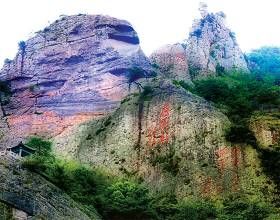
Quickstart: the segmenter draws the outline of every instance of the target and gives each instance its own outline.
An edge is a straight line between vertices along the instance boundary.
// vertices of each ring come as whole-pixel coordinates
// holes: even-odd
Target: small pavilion
[[[20,157],[25,157],[35,153],[36,150],[32,148],[27,146],[28,145],[24,145],[21,141],[19,144],[13,147],[8,148],[8,151],[10,151],[16,154]]]

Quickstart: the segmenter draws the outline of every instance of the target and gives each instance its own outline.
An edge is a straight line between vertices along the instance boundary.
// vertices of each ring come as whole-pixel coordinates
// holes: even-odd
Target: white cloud
[[[0,64],[6,58],[13,58],[17,50],[17,42],[28,39],[32,33],[44,28],[49,23],[55,20],[62,14],[68,15],[81,13],[96,14],[105,14],[127,20],[134,26],[140,37],[142,49],[148,54],[164,44],[177,42],[187,38],[187,34],[194,18],[199,16],[198,10],[198,4],[200,0],[131,0],[42,0],[2,0],[0,10],[0,25],[1,29],[0,42]],[[279,10],[280,2],[273,0],[257,0],[253,1],[235,0],[208,0],[209,10],[218,11],[222,11],[226,12],[228,24],[231,28],[237,34],[237,38],[243,50],[247,50],[264,45],[280,45],[280,30],[279,26],[280,16]]]

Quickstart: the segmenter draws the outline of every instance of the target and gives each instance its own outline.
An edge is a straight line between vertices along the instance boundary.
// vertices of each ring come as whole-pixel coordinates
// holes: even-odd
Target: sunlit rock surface
[[[139,39],[136,32],[128,22],[107,16],[95,15],[79,15],[64,17],[56,21],[42,31],[37,32],[35,36],[20,45],[19,51],[13,61],[5,65],[0,73],[0,80],[5,81],[10,85],[12,94],[8,104],[3,105],[3,111],[9,125],[15,137],[23,137],[31,135],[40,135],[51,137],[63,132],[67,127],[104,115],[117,107],[121,99],[129,93],[128,76],[131,68],[137,67],[144,70],[142,77],[148,76],[150,68],[149,62],[143,53],[139,45]]]
[[[188,38],[186,42],[186,47],[187,57],[189,65],[190,73],[194,78],[203,76],[211,74],[222,74],[226,71],[239,70],[247,72],[248,70],[247,63],[245,59],[244,55],[238,45],[235,37],[235,33],[228,28],[225,23],[225,15],[223,12],[213,13],[208,13],[206,4],[200,9],[201,15],[201,19],[195,19]]]

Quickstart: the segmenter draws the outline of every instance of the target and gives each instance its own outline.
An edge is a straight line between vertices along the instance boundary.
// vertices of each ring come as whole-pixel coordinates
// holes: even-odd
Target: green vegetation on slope
[[[85,212],[89,215],[97,209],[99,213],[106,220],[142,219],[169,220],[183,220],[188,219],[192,220],[217,219],[241,219],[245,220],[262,219],[272,215],[277,217],[276,209],[260,196],[258,197],[242,193],[234,193],[224,198],[220,198],[215,200],[208,200],[200,198],[186,198],[178,200],[174,194],[164,194],[159,192],[155,193],[150,191],[141,181],[134,178],[123,178],[112,176],[104,171],[83,166],[76,162],[59,159],[54,156],[50,149],[51,143],[36,137],[32,137],[27,144],[28,145],[40,150],[33,155],[27,158],[23,163],[24,167],[34,172],[39,173],[64,191],[77,202],[83,206]]]
[[[261,47],[261,48],[254,50],[246,55],[247,58],[249,62],[251,71],[258,74],[259,75],[263,75],[263,73],[269,73],[275,76],[279,85],[280,81],[280,48],[278,47]]]
[[[179,85],[188,90],[212,102],[228,116],[232,123],[232,128],[228,135],[228,139],[233,142],[243,142],[253,144],[255,141],[248,127],[248,121],[254,111],[267,110],[278,107],[280,103],[280,90],[279,86],[275,85],[275,81],[269,77],[262,77],[261,79],[252,74],[234,73],[216,77],[211,77],[194,81],[194,86],[192,87],[182,81],[175,81],[174,84]]]

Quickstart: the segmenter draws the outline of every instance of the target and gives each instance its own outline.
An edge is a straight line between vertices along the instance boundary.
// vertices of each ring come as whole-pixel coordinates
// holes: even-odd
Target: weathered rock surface
[[[156,188],[160,188],[165,185],[175,190],[180,194],[181,191],[186,194],[189,190],[193,192],[190,187],[203,180],[203,174],[211,164],[215,164],[215,151],[226,146],[226,143],[223,136],[225,128],[229,125],[228,119],[204,100],[170,84],[165,81],[161,81],[159,86],[154,89],[153,93],[145,97],[133,95],[124,100],[120,108],[113,114],[105,119],[96,121],[79,126],[70,133],[58,136],[55,141],[55,149],[57,153],[66,157],[76,158],[83,163],[87,163],[93,166],[102,166],[116,173],[137,173]],[[199,190],[196,186],[194,191]]]
[[[3,106],[4,112],[10,127],[15,132],[15,136],[24,136],[34,134],[52,136],[59,134],[67,127],[107,113],[119,106],[119,101],[129,93],[128,76],[131,68],[136,67],[143,69],[143,77],[149,74],[150,66],[149,62],[143,53],[139,45],[139,39],[136,32],[128,22],[106,16],[78,15],[64,17],[39,32],[32,38],[20,44],[20,49],[14,60],[4,66],[0,73],[0,80],[5,81],[10,85],[12,94],[9,103]]]
[[[118,174],[135,174],[143,178],[153,190],[168,190],[176,192],[177,196],[182,197],[189,195],[202,196],[210,196],[234,191],[243,188],[247,190],[250,186],[254,190],[261,192],[258,185],[261,181],[266,186],[266,178],[263,174],[258,177],[256,173],[262,173],[256,151],[248,146],[233,146],[225,141],[224,134],[229,125],[228,119],[221,113],[204,100],[164,81],[160,81],[151,94],[144,96],[132,95],[125,99],[119,109],[107,118],[80,125],[67,134],[59,135],[55,140],[55,151],[64,157],[73,158],[93,166],[102,167]]]
[[[185,50],[181,44],[176,44],[172,45],[166,45],[153,52],[150,57],[150,59],[152,63],[159,72],[160,73],[159,75],[165,78],[176,80],[180,80],[189,81],[191,80],[188,69],[188,63]]]
[[[1,108],[0,109],[0,150],[7,147],[6,146],[5,144],[8,144],[9,140],[10,139],[13,137],[10,137],[10,132],[7,121],[6,120],[4,116]],[[0,105],[1,106],[1,103]]]
[[[250,123],[250,128],[257,140],[258,144],[262,147],[267,148],[272,147],[280,147],[280,114],[278,113],[268,113],[264,115],[256,115],[251,118]]]
[[[236,70],[248,71],[247,63],[241,50],[238,45],[234,34],[225,24],[225,16],[223,12],[215,13],[208,13],[206,6],[204,4],[204,7],[200,9],[202,18],[194,21],[192,28],[190,32],[189,37],[186,42],[186,48],[187,56],[190,72],[194,78],[197,77],[194,73],[198,72],[198,76],[202,76],[217,73],[221,73],[225,71]]]
[[[34,219],[59,220],[66,219],[80,220],[101,219],[96,213],[92,213],[92,216],[88,216],[79,209],[79,205],[73,201],[70,197],[52,184],[37,174],[29,172],[29,171],[17,168],[16,164],[10,164],[8,160],[0,157],[0,210],[5,210],[6,212],[3,219],[9,219],[8,217],[12,215],[17,215],[26,213],[30,217],[34,216]],[[14,207],[14,213],[10,213],[12,209],[10,207]],[[1,203],[7,204],[5,206]]]

